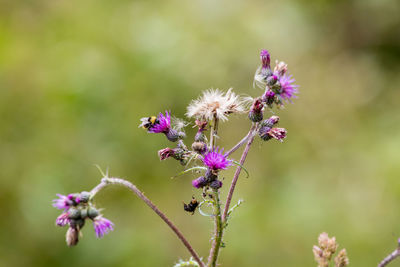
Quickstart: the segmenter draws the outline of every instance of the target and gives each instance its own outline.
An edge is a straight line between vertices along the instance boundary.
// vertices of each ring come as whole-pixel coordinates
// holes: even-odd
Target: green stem
[[[210,149],[214,149],[213,148],[215,145],[216,141],[215,140],[216,135],[217,137],[218,127],[218,123],[219,121],[217,117],[215,115],[214,118],[213,122],[211,126],[210,137]]]
[[[219,196],[219,193],[217,189],[213,189],[214,207],[215,227],[215,231],[213,243],[211,248],[207,266],[210,267],[214,267],[216,266],[220,248],[222,243],[223,229],[223,224],[221,218],[221,208]]]

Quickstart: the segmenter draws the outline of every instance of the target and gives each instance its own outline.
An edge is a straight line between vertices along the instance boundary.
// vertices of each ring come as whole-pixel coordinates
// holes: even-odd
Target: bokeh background
[[[272,53],[272,60],[284,60],[300,86],[301,93],[294,104],[279,112],[282,127],[287,127],[288,137],[284,143],[255,141],[246,164],[251,178],[241,177],[234,200],[241,198],[246,202],[234,213],[225,237],[226,247],[222,251],[220,262],[225,266],[315,266],[311,249],[321,231],[326,231],[337,238],[341,248],[347,248],[352,266],[373,266],[395,247],[400,233],[400,15],[400,2],[395,0],[334,0],[288,1],[200,0],[181,1],[30,0],[20,1],[0,0],[0,266],[172,266],[180,258],[189,259],[188,253],[162,221],[138,199],[122,188],[109,188],[98,195],[96,203],[115,224],[115,231],[98,241],[89,223],[83,230],[84,236],[77,247],[67,248],[64,239],[65,229],[56,227],[54,222],[59,212],[50,205],[56,194],[90,190],[102,177],[93,164],[110,168],[111,174],[131,180],[179,225],[201,255],[207,256],[212,225],[209,219],[198,214],[191,216],[183,211],[181,203],[200,193],[191,187],[192,174],[170,179],[182,169],[174,160],[159,162],[157,150],[170,145],[162,135],[150,135],[137,128],[140,118],[169,109],[178,117],[183,117],[188,103],[206,88],[234,89],[239,94],[256,96],[262,93],[252,87],[252,77],[259,63],[259,51],[264,47]],[[236,116],[220,127],[220,145],[229,148],[247,132],[250,124],[245,116]],[[232,170],[225,173],[224,195],[232,176]],[[194,133],[189,126],[189,142]]]

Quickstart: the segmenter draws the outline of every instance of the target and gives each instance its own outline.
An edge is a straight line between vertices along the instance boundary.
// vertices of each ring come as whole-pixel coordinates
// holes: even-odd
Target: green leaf
[[[247,176],[245,177],[248,178],[249,177],[249,173],[246,168],[243,168],[245,167],[238,162],[233,160],[232,162],[236,165],[241,167],[246,173]]]
[[[191,168],[190,168],[183,171],[172,177],[173,178],[175,178],[184,174],[191,171],[196,170],[207,170],[207,168],[205,167],[200,166],[196,166]]]

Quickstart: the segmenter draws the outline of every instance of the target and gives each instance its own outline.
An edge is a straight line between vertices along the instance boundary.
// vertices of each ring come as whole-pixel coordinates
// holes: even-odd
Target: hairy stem
[[[243,152],[240,160],[240,164],[237,168],[235,172],[227,198],[222,218],[222,222],[226,224],[226,219],[230,204],[232,199],[236,184],[240,174],[242,168],[241,166],[243,166],[250,148],[254,140],[255,136],[255,131],[257,128],[258,124],[254,124],[256,125],[253,125],[249,133],[249,137],[245,148]]]
[[[218,123],[219,121],[217,117],[215,115],[214,118],[213,122],[211,126],[210,137],[210,149],[212,150],[215,145],[216,142],[215,139],[217,135],[218,129]]]
[[[223,226],[221,218],[221,208],[220,204],[219,193],[217,189],[216,188],[213,192],[214,205],[215,227],[214,239],[212,245],[208,261],[208,266],[211,267],[215,267],[217,263],[217,260],[222,241],[223,230]]]
[[[391,253],[381,261],[378,265],[378,267],[383,267],[385,266],[395,259],[400,256],[400,238],[398,241],[398,247]]]
[[[198,255],[183,235],[175,225],[168,219],[166,215],[157,208],[137,187],[128,181],[118,178],[110,178],[106,177],[102,179],[100,184],[93,188],[91,192],[92,198],[102,189],[111,184],[124,186],[130,190],[146,203],[171,229],[177,236],[182,242],[199,265],[201,267],[205,267],[204,263],[203,263]]]

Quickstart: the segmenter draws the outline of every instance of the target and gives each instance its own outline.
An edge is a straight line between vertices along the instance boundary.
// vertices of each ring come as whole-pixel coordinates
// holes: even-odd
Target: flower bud
[[[83,220],[84,219],[88,216],[88,210],[86,209],[82,209],[80,212],[80,216]]]
[[[92,195],[88,192],[86,191],[84,191],[80,193],[80,201],[83,203],[87,203],[89,200],[91,196]]]
[[[277,75],[282,76],[287,72],[287,64],[285,62],[281,61],[279,63],[276,59],[276,65],[274,69],[274,73]]]
[[[213,181],[217,179],[218,177],[218,176],[215,170],[207,169],[207,171],[205,173],[205,177],[208,183]]]
[[[210,183],[210,187],[214,189],[218,189],[222,187],[222,182],[218,180],[215,180]]]
[[[179,131],[178,133],[178,137],[179,139],[183,139],[186,138],[186,133],[182,131]]]
[[[71,219],[70,222],[70,226],[73,227],[77,228],[78,229],[82,229],[85,223],[85,220],[80,218],[78,219]]]
[[[262,97],[262,101],[266,103],[269,107],[270,106],[274,103],[275,99],[275,93],[273,91],[269,90],[268,89]]]
[[[79,209],[75,208],[70,208],[68,212],[70,220],[71,219],[78,219],[80,218],[80,214],[81,214]]]
[[[69,247],[77,245],[77,244],[79,241],[79,230],[77,228],[73,227],[69,227],[66,234],[66,242]]]
[[[202,176],[198,177],[199,178],[193,180],[192,183],[193,187],[197,188],[201,188],[207,185],[207,181],[205,177],[203,176]]]
[[[272,116],[268,119],[263,121],[261,124],[262,127],[266,126],[271,128],[276,124],[278,123],[280,118],[279,117],[274,115],[275,116]]]
[[[92,207],[91,206],[88,210],[87,214],[90,219],[93,219],[99,215],[99,211],[96,209]]]
[[[204,142],[206,141],[206,137],[204,133],[202,132],[204,131],[199,130],[196,134],[194,140],[197,142]]]
[[[270,86],[272,86],[276,84],[278,80],[278,77],[276,75],[272,75],[268,77],[267,80],[267,84]]]
[[[253,103],[248,116],[250,120],[254,122],[258,122],[262,120],[263,118],[263,104],[261,98],[256,98]]]
[[[205,153],[207,151],[207,147],[206,143],[199,141],[197,142],[192,143],[192,149],[198,153],[201,154]]]
[[[262,68],[270,68],[270,55],[268,51],[263,49],[260,53],[260,57],[262,64]]]
[[[261,127],[259,131],[259,136],[260,136],[262,140],[267,141],[273,138],[274,138],[282,142],[283,142],[283,139],[286,138],[287,131],[283,128],[271,128],[267,126],[263,126],[265,127]]]
[[[165,133],[166,136],[169,141],[174,142],[178,141],[180,137],[180,133],[174,129],[168,128],[168,129]]]

